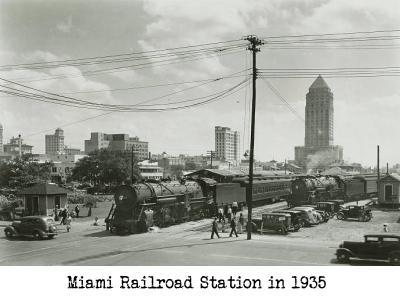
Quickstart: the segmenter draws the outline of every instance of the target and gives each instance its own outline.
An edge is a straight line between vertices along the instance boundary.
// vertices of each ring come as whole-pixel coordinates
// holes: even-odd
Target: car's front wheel
[[[5,232],[6,238],[11,239],[13,236],[13,232],[10,230],[6,230]]]
[[[39,232],[38,231],[34,231],[36,232],[33,232],[33,236],[35,240],[40,240],[41,238],[41,236]]]
[[[400,253],[395,253],[391,255],[390,258],[390,264],[395,266],[399,266],[400,264]]]
[[[341,254],[337,254],[337,260],[342,263],[348,263],[350,259],[350,257],[348,253],[339,253]]]

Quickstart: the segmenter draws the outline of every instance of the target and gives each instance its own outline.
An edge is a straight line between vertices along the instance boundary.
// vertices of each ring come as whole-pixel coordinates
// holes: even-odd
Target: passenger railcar
[[[288,199],[291,193],[292,188],[291,179],[286,177],[282,178],[270,177],[255,177],[253,180],[252,195],[252,199],[253,203],[263,204],[268,203],[273,203],[279,201]],[[237,178],[232,180],[232,183],[237,183],[248,191],[249,187],[249,180],[248,176],[243,178]],[[247,201],[243,198],[242,202],[244,203]]]

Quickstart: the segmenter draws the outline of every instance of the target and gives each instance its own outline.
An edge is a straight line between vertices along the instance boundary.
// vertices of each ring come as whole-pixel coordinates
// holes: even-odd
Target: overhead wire
[[[148,108],[141,109],[137,107],[164,106],[178,104],[190,101],[194,101],[213,96],[214,95],[210,95],[205,97],[199,97],[189,100],[185,100],[180,102],[162,103],[155,104],[151,105],[144,105],[144,103],[159,99],[163,97],[175,94],[183,91],[183,90],[159,97],[137,104],[133,105],[113,105],[103,104],[85,101],[78,99],[47,92],[20,84],[1,78],[0,80],[22,87],[38,92],[47,94],[48,95],[30,93],[30,92],[20,90],[2,85],[0,87],[6,88],[10,90],[0,90],[0,92],[12,95],[19,96],[31,99],[45,102],[49,102],[67,106],[101,110],[124,111],[141,111],[145,110],[148,111],[153,109]],[[217,96],[221,93],[222,95],[231,89],[228,89],[219,93],[213,94]],[[222,78],[219,78],[212,81],[213,82],[219,81]],[[207,83],[201,83],[203,84],[196,86],[198,87]],[[159,108],[154,110],[158,111],[162,109]],[[190,87],[186,89],[191,89],[195,87]],[[176,107],[173,109],[177,109],[180,107]],[[245,81],[249,79],[246,78]]]

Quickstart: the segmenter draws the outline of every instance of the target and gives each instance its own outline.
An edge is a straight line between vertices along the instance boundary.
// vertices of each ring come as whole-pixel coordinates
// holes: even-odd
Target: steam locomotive
[[[217,215],[217,206],[223,204],[231,205],[235,200],[239,206],[246,205],[246,195],[249,190],[249,182],[247,177],[234,179],[231,183],[218,183],[214,180],[209,178],[202,178],[183,180],[179,182],[148,181],[132,185],[122,185],[117,188],[114,195],[114,202],[106,220],[106,229],[119,234],[130,234],[136,232],[144,232],[154,225],[161,227],[167,226],[187,221]],[[254,178],[253,183],[253,203],[269,203],[288,198],[291,192],[291,180],[287,178]]]
[[[297,206],[314,204],[321,201],[326,201],[330,199],[340,199],[346,202],[369,198],[377,195],[378,184],[377,186],[378,179],[376,174],[363,174],[358,175],[346,175],[324,176],[299,175],[292,179],[292,193],[288,201],[288,205],[292,207]]]

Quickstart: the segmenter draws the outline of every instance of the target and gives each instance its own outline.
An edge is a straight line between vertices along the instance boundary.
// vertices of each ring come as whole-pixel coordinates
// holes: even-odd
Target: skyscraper
[[[305,119],[305,147],[309,147],[328,146],[333,145],[333,116],[334,112],[333,101],[333,93],[321,76],[319,75],[318,77],[310,87],[306,96]]]
[[[299,146],[295,147],[295,159],[298,165],[303,168],[303,171],[316,171],[329,165],[338,160],[342,160],[343,156],[343,148],[334,144],[333,131],[334,121],[334,111],[333,102],[334,96],[329,87],[320,74],[309,88],[309,91],[306,95],[305,120],[305,146]]]
[[[65,149],[64,142],[64,133],[62,129],[61,128],[57,128],[54,135],[45,135],[45,153],[48,154],[59,154],[64,153],[64,147]]]
[[[240,133],[236,131],[231,131],[231,129],[227,127],[215,126],[215,146],[216,156],[220,158],[225,161],[231,162],[235,166],[239,165],[240,159]]]

